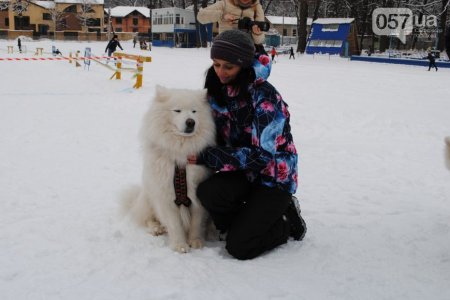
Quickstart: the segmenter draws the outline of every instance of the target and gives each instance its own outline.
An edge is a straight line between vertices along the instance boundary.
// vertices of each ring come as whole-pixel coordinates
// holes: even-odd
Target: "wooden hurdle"
[[[43,53],[43,48],[37,47],[36,50],[35,55],[42,55]]]
[[[114,53],[112,56],[117,57],[116,66],[116,72],[112,75],[110,79],[113,79],[115,76],[115,79],[120,80],[121,78],[122,63],[122,59],[127,59],[136,61],[136,72],[134,76],[132,77],[136,77],[136,82],[134,86],[133,87],[137,89],[138,88],[142,87],[143,69],[144,62],[151,62],[152,58],[149,56],[134,55],[130,54],[122,53]]]

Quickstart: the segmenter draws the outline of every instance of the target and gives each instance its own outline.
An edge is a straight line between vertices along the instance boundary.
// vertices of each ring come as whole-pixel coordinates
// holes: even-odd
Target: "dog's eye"
[[[192,113],[196,113],[196,110],[193,110]]]
[[[174,110],[174,112],[180,113],[182,111],[180,110]]]

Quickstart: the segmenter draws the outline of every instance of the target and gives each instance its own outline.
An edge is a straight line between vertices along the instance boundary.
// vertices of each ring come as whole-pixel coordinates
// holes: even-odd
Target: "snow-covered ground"
[[[137,137],[141,119],[151,100],[155,83],[171,87],[202,88],[205,71],[210,64],[208,49],[177,49],[155,48],[149,53],[154,60],[144,66],[144,87],[138,90],[132,89],[132,73],[124,73],[122,80],[108,80],[113,71],[93,62],[88,72],[65,61],[15,62],[0,61],[0,298],[7,299],[359,299],[450,299],[450,171],[444,168],[443,151],[444,137],[450,134],[450,70],[426,72],[427,68],[354,62],[334,57],[299,57],[293,61],[282,55],[274,65],[270,79],[291,107],[293,135],[300,154],[299,172],[300,184],[298,194],[309,230],[303,242],[291,242],[251,261],[238,261],[227,255],[222,242],[208,242],[205,248],[181,256],[168,248],[166,237],[154,237],[119,217],[117,197],[122,189],[139,182],[141,169],[140,147]],[[36,47],[43,47],[45,52],[50,52],[52,41],[24,41],[28,54],[6,54],[7,46],[17,42],[1,40],[0,57],[31,57]],[[65,54],[90,46],[94,54],[103,54],[105,43],[57,42],[56,46]],[[139,53],[130,42],[122,42],[127,52]]]

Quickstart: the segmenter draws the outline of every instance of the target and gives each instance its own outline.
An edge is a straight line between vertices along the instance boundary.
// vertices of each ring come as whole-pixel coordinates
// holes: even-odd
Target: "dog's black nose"
[[[192,119],[187,119],[185,123],[186,125],[185,133],[189,133],[193,132],[195,125],[195,121]]]
[[[187,119],[186,122],[185,121],[187,127],[189,128],[193,128],[195,125],[195,121],[192,119]]]

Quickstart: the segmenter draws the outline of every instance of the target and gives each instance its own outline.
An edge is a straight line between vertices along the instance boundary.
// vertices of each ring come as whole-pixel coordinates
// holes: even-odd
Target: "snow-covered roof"
[[[312,23],[317,24],[325,24],[323,25],[330,24],[345,24],[352,23],[354,20],[354,18],[320,18],[318,19],[317,19]]]
[[[128,15],[134,11],[137,11],[143,15],[149,18],[150,12],[149,8],[145,7],[124,6],[117,6],[113,8],[111,8],[111,16],[114,17],[124,17]],[[108,9],[105,8],[105,12],[108,13]]]
[[[55,2],[53,1],[33,1],[31,2],[41,7],[48,9],[53,9],[55,6]]]
[[[266,16],[267,20],[272,24],[277,25],[283,25],[281,24],[290,25],[297,25],[297,19],[296,17],[292,17],[274,16]],[[312,18],[308,18],[307,21],[307,25],[311,25],[312,23]]]
[[[104,4],[104,0],[55,0],[55,3],[59,3],[76,4],[80,4],[84,3],[89,4],[102,5]]]

